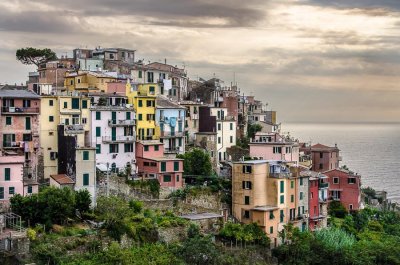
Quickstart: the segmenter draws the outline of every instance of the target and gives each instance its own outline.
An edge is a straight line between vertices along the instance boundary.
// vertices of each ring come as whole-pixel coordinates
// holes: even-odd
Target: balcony
[[[163,138],[167,138],[182,137],[184,136],[184,132],[176,132],[172,131],[171,133],[171,131],[165,132],[167,131],[162,131],[161,133],[161,137]]]
[[[119,136],[115,137],[107,136],[103,136],[102,139],[103,143],[133,143],[135,140],[135,136]]]
[[[94,110],[109,110],[126,111],[133,111],[134,109],[133,105],[131,104],[120,104],[118,105],[91,105],[91,107],[90,108]]]
[[[89,87],[88,83],[75,83],[74,88],[77,90],[84,89],[86,89],[84,90],[89,89]]]
[[[283,172],[279,173],[270,173],[270,177],[275,178],[288,178],[292,177],[292,173],[288,172]]]
[[[164,151],[165,154],[179,154],[180,152],[180,148],[178,147],[175,147],[171,148],[165,148]]]
[[[129,126],[133,126],[135,125],[135,121],[133,120],[108,120],[108,125],[111,127],[118,127]]]
[[[325,182],[326,183],[319,183],[319,187],[320,189],[327,188],[329,187],[329,183]]]
[[[21,114],[25,115],[30,114],[39,114],[39,108],[23,107],[2,107],[2,113],[9,114],[17,114],[15,115]]]
[[[11,149],[18,148],[23,148],[23,145],[20,144],[20,142],[14,142],[8,141],[4,141],[3,144],[3,148]]]
[[[79,109],[63,108],[64,109],[60,109],[60,113],[63,114],[67,115],[70,114],[72,115],[77,114],[75,115],[81,114],[81,110]]]
[[[73,125],[65,125],[64,129],[64,133],[67,134],[83,134],[84,132],[84,125],[80,124],[75,124]]]
[[[328,203],[328,199],[326,198],[321,198],[320,196],[319,201],[319,203],[323,204]]]

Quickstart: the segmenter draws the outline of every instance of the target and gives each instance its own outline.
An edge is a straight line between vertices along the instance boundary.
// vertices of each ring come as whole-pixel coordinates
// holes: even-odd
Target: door
[[[25,120],[25,129],[27,130],[31,130],[31,118],[30,117],[26,117]]]

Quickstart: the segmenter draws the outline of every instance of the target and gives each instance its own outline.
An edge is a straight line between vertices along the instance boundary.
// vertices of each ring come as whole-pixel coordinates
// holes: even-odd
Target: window
[[[273,147],[273,152],[274,154],[279,153],[279,154],[282,153],[282,147]]]
[[[275,218],[275,217],[272,210],[271,212],[270,210],[269,215],[269,219],[272,220]]]
[[[149,146],[145,145],[144,148],[145,153],[146,152],[149,151]]]
[[[280,193],[284,193],[284,181],[280,181]]]
[[[165,172],[166,170],[166,162],[161,162],[161,172]]]
[[[270,234],[273,234],[273,226],[270,226]]]
[[[319,169],[323,169],[323,164],[321,162],[319,165]]]
[[[250,203],[250,197],[249,196],[245,196],[244,199],[244,203],[245,205],[249,205]]]
[[[284,210],[280,210],[280,222],[282,223],[284,220]]]
[[[230,143],[233,143],[233,136],[230,136]]]
[[[15,194],[15,188],[13,187],[9,187],[9,195],[11,195]]]
[[[11,175],[11,168],[5,168],[4,171],[5,181],[10,181]]]
[[[320,158],[323,158],[323,154],[324,153],[320,152]]]
[[[54,104],[53,100],[49,100],[49,106],[53,106]]]
[[[50,160],[56,160],[58,155],[58,153],[56,152],[50,152]]]
[[[6,117],[6,125],[12,125],[12,117]]]
[[[333,184],[339,184],[339,178],[338,177],[334,177],[333,180]]]
[[[138,78],[142,78],[142,71],[138,71]]]
[[[101,154],[101,144],[96,144],[96,154]]]
[[[300,180],[300,186],[303,186],[304,182],[303,184],[303,178],[298,179]]]
[[[150,95],[154,95],[155,93],[155,87],[154,86],[150,86],[149,89],[149,91]]]
[[[159,146],[157,145],[155,145],[154,148],[155,151],[159,151]]]
[[[221,144],[221,137],[218,137],[218,144]]]
[[[356,182],[356,178],[348,178],[348,184],[355,184]]]
[[[54,116],[49,116],[49,122],[54,122]]]
[[[131,112],[127,111],[129,112],[126,112],[126,120],[131,120]]]
[[[30,108],[31,106],[31,101],[29,100],[23,100],[23,107],[26,108]]]
[[[349,209],[350,211],[353,210],[353,205],[351,204],[349,204]]]
[[[218,131],[222,130],[221,129],[221,123],[218,123]]]
[[[294,187],[294,181],[292,179],[291,184],[291,189],[295,188]]]
[[[243,217],[247,219],[251,218],[250,217],[250,211],[246,210],[245,209]]]
[[[138,114],[138,120],[141,121],[142,121],[142,114]]]
[[[133,152],[133,144],[124,144],[124,152],[126,153]]]
[[[82,118],[82,124],[87,124],[87,118]]]
[[[152,121],[155,120],[155,115],[153,114],[147,114],[146,117],[148,121]]]
[[[83,160],[89,160],[89,151],[83,151]]]
[[[163,182],[171,182],[171,175],[163,175]]]
[[[142,100],[138,100],[138,107],[143,107],[143,101]]]
[[[82,109],[87,109],[88,103],[87,105],[87,100],[82,100]]]
[[[174,171],[179,171],[180,166],[179,165],[179,161],[175,161],[174,164]]]
[[[109,153],[118,153],[119,151],[119,145],[117,144],[110,144],[109,147]]]
[[[152,100],[147,100],[146,105],[148,107],[154,107],[154,101]]]
[[[294,195],[291,195],[291,203],[295,202],[294,201]]]
[[[280,204],[284,204],[284,195],[281,195],[280,198]]]
[[[30,185],[28,185],[27,189],[27,193],[30,194],[32,194],[32,186]]]
[[[101,137],[101,127],[96,127],[96,137]]]
[[[0,187],[0,199],[4,199],[4,187]]]
[[[23,134],[23,141],[26,142],[32,141],[32,134]]]
[[[89,184],[89,175],[90,174],[86,173],[84,174],[83,175],[83,186],[88,186]]]
[[[300,192],[300,200],[303,200],[303,192]]]
[[[314,195],[313,197],[313,192],[310,193],[310,198],[313,199]]]
[[[243,165],[242,170],[243,173],[249,173],[247,174],[252,173],[252,166],[250,165]]]
[[[286,153],[291,153],[291,148],[290,147],[286,147]]]
[[[96,111],[96,120],[101,120],[101,112],[100,111]]]
[[[230,129],[232,132],[233,128],[233,123],[230,123]]]
[[[252,182],[250,181],[242,181],[242,188],[245,189],[251,190],[252,188]]]

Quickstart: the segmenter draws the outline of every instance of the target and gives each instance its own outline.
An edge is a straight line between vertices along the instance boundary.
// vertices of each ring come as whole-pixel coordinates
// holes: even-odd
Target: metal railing
[[[135,121],[133,120],[110,120],[112,119],[108,120],[108,125],[112,127],[123,126],[131,126],[135,125]]]
[[[135,136],[119,136],[115,137],[109,136],[103,136],[102,139],[103,142],[106,143],[119,143],[117,142],[126,143],[130,143],[135,141]]]
[[[39,113],[39,108],[37,107],[2,107],[2,112],[5,113],[13,113],[17,114],[32,113]]]
[[[164,153],[171,154],[178,154],[180,152],[180,148],[178,147],[174,147],[176,148],[166,148],[164,149]]]
[[[84,133],[84,125],[82,124],[75,124],[73,125],[65,125],[64,130],[65,133],[70,134],[79,134]]]

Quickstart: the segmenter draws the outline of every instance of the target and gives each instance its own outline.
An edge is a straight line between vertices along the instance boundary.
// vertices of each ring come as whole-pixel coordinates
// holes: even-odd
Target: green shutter
[[[171,182],[171,175],[164,175],[163,178],[163,182]]]
[[[143,103],[142,100],[138,100],[138,107],[143,107]]]
[[[88,106],[87,101],[87,100],[82,100],[82,109],[87,109],[87,104]]]
[[[281,195],[280,198],[280,203],[283,204],[284,202],[284,195]]]
[[[294,200],[294,195],[291,195],[291,201],[293,204]]]
[[[138,120],[141,121],[142,119],[142,114],[139,114],[138,116]]]
[[[12,125],[12,117],[6,117],[6,125]]]
[[[101,144],[96,144],[96,154],[101,154]]]
[[[145,145],[147,146],[144,146],[144,151],[147,151],[145,152],[149,151],[149,146]]]
[[[178,131],[181,132],[182,132],[183,128],[182,127],[182,122],[179,122],[178,125]]]
[[[179,161],[175,161],[174,164],[174,171],[179,171]]]
[[[127,111],[129,112],[126,112],[126,120],[131,120],[131,112]]]
[[[142,71],[138,71],[138,78],[142,78]]]
[[[283,222],[284,220],[284,210],[280,210],[280,222]]]
[[[101,127],[96,127],[96,137],[100,137],[101,135]]]
[[[49,116],[49,122],[53,122],[54,120],[54,116]]]
[[[249,205],[250,203],[250,197],[249,196],[245,196],[245,205]]]
[[[32,187],[30,184],[27,189],[28,194],[31,194],[32,192]]]
[[[116,127],[112,127],[112,141],[115,141],[116,139]]]
[[[300,192],[300,200],[303,200],[303,192]]]
[[[280,181],[280,193],[284,193],[284,181]]]
[[[72,98],[72,109],[79,109],[79,98]]]
[[[64,108],[67,108],[68,107],[68,103],[66,102],[64,102]]]
[[[4,172],[5,176],[5,181],[10,181],[11,175],[11,168],[5,168],[5,174]]]
[[[294,181],[292,179],[291,183],[291,187],[293,190],[294,186]]]
[[[89,175],[90,174],[87,173],[83,174],[83,184],[84,186],[88,186],[89,184]]]
[[[181,147],[182,147],[182,138],[178,138],[178,146]]]
[[[89,151],[83,151],[83,160],[89,160]]]
[[[303,183],[303,178],[300,178],[300,184],[302,187]]]
[[[96,120],[101,120],[101,112],[97,111],[96,112]]]
[[[166,171],[166,162],[161,162],[161,171],[164,172]]]
[[[13,195],[15,192],[15,188],[13,187],[9,187],[9,195]]]
[[[0,199],[4,199],[4,187],[0,187]]]
[[[270,229],[270,234],[274,233],[273,232],[273,226],[271,226]]]
[[[112,120],[115,121],[116,121],[116,112],[113,111],[112,114]]]

